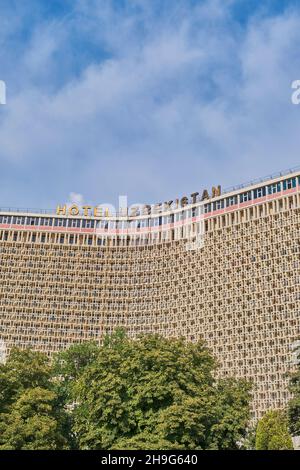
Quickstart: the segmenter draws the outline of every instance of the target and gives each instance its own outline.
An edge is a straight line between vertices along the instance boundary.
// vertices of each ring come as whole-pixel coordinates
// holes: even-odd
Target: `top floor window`
[[[149,223],[149,220],[147,219],[142,219],[140,222],[140,226],[143,228],[148,227]]]
[[[32,226],[40,224],[39,223],[39,218],[31,217],[27,217],[26,220],[26,224],[28,225],[32,225]]]
[[[165,217],[164,218],[164,224],[170,224],[174,223],[174,214],[171,214]]]
[[[15,215],[12,219],[12,223],[15,224],[20,225],[24,225],[25,223],[25,217],[15,217]]]
[[[98,221],[97,224],[97,228],[100,229],[98,228],[107,229],[108,227],[108,222],[105,220],[100,220],[102,221]]]
[[[252,199],[252,195],[251,191],[247,191],[247,192],[241,194],[240,197],[240,203],[246,202],[251,200]]]
[[[237,196],[231,196],[227,198],[226,201],[226,206],[229,207],[233,205],[236,205],[237,203]]]
[[[41,218],[40,221],[40,225],[43,226],[52,226],[53,222],[53,219],[49,218]]]
[[[93,220],[83,220],[82,223],[82,227],[85,228],[94,228],[95,224],[95,221]]]
[[[220,200],[213,203],[213,210],[219,210],[224,208],[224,200]]]
[[[260,198],[266,195],[266,189],[265,187],[262,187],[254,189],[253,193],[254,195],[254,199]]]
[[[74,228],[80,228],[81,224],[81,220],[79,219],[69,219],[69,223],[68,226]]]
[[[57,227],[66,227],[67,225],[67,220],[65,219],[54,219],[54,226]]]
[[[292,178],[285,180],[283,183],[283,190],[291,189],[296,187],[296,178]]]
[[[268,194],[273,194],[281,191],[281,183],[279,182],[268,186]]]
[[[10,216],[0,216],[0,223],[5,224],[10,224],[12,219],[12,217]]]
[[[154,218],[149,222],[151,222],[151,226],[154,227],[160,226],[159,225],[159,218]]]
[[[123,221],[116,221],[116,229],[120,230],[121,229],[123,228]]]
[[[207,203],[209,204],[205,204],[204,207],[204,213],[208,213],[211,212],[211,203]]]

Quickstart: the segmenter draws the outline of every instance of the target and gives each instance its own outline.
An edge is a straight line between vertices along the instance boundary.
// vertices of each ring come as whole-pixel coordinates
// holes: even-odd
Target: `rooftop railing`
[[[262,177],[237,185],[226,188],[222,190],[221,196],[236,191],[241,190],[247,187],[266,182],[270,180],[286,176],[293,173],[300,171],[300,165],[292,168],[278,172]],[[27,208],[4,207],[0,207],[0,212],[7,213],[13,213],[36,214],[44,214],[45,216],[49,215],[54,216],[57,210],[49,209]],[[112,217],[125,216],[124,212],[120,212],[116,211],[115,215],[110,216]]]
[[[266,182],[266,181],[278,178],[285,176],[287,176],[298,171],[300,172],[300,166],[297,166],[292,168],[278,172],[262,177],[237,185],[226,188],[222,191],[222,195],[235,191],[243,189],[247,187]]]

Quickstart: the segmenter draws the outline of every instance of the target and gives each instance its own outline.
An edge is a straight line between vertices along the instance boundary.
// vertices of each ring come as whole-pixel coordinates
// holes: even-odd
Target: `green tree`
[[[129,339],[123,330],[116,330],[114,334],[105,338],[101,348],[92,342],[73,346],[66,351],[57,354],[52,362],[43,354],[37,352],[13,350],[5,364],[0,365],[0,449],[60,449],[67,448],[102,449],[236,449],[245,434],[249,417],[250,385],[244,381],[229,379],[216,381],[215,376],[217,365],[202,341],[194,344],[180,339],[166,339],[152,334],[135,340]]]
[[[154,335],[145,336],[133,341],[119,331],[106,339],[95,360],[85,368],[73,387],[74,399],[77,405],[74,412],[74,430],[81,449],[127,449],[138,448],[177,449],[238,448],[238,441],[244,436],[249,416],[250,385],[243,381],[231,380],[216,381],[213,376],[217,365],[201,340],[195,344],[179,339],[167,339]]]
[[[52,450],[65,448],[67,445],[67,441],[63,435],[60,426],[59,414],[55,406],[56,397],[54,392],[44,389],[36,387],[24,391],[12,405],[10,411],[0,415],[0,449],[29,450],[41,450],[45,449]]]
[[[69,447],[77,450],[78,446],[76,435],[73,431],[74,423],[74,415],[73,411],[74,407],[74,399],[73,387],[77,380],[83,372],[84,368],[94,362],[99,352],[99,348],[95,342],[85,342],[80,344],[74,344],[67,349],[56,354],[53,359],[52,369],[53,379],[53,386],[57,396],[57,407],[65,409],[64,435],[68,437]]]
[[[71,346],[66,350],[58,353],[54,356],[52,367],[52,373],[55,379],[54,381],[56,390],[62,402],[66,404],[70,401],[72,402],[72,388],[75,381],[82,373],[84,368],[94,362],[99,352],[99,346],[93,342],[83,342],[85,343],[75,344]]]
[[[248,433],[249,413],[249,408],[251,384],[245,380],[236,380],[232,378],[219,380],[216,386],[216,398],[214,406],[217,413],[217,419],[212,428],[212,446],[216,449],[238,449],[242,440],[244,440]]]
[[[46,355],[35,351],[12,349],[6,363],[0,365],[0,449],[53,449],[66,447],[67,443],[63,430],[66,419],[65,414],[61,408],[57,406],[58,398],[53,388],[51,364]]]
[[[11,351],[6,363],[0,365],[0,413],[2,413],[9,409],[11,405],[22,392],[29,388],[39,387],[44,388],[50,388],[51,366],[47,356],[39,352],[32,351],[28,349],[24,350],[20,350],[14,347]]]
[[[288,420],[286,415],[284,411],[280,410],[269,410],[258,423],[257,427],[256,434],[255,446],[256,450],[292,450],[293,448],[292,440],[288,428]]]

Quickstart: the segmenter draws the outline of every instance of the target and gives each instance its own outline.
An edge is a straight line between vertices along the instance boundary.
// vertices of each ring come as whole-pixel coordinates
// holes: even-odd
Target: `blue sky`
[[[53,208],[59,203],[70,200],[72,192],[87,203],[116,203],[119,195],[128,194],[129,203],[153,203],[183,195],[219,183],[225,187],[300,164],[300,107],[291,103],[291,82],[300,78],[300,7],[297,1],[179,0],[50,0],[0,0],[0,78],[7,84],[7,104],[0,107],[0,206]]]

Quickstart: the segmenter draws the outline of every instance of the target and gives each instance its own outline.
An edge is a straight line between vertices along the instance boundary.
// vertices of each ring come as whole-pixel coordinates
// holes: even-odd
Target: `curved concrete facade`
[[[14,345],[33,348],[51,353],[66,347],[72,343],[91,339],[100,341],[103,334],[111,331],[117,326],[124,326],[130,335],[153,332],[168,336],[183,336],[193,341],[203,337],[220,363],[220,375],[244,377],[254,381],[253,417],[259,417],[266,409],[283,407],[289,398],[286,373],[293,368],[292,346],[300,335],[300,172],[294,172],[177,209],[145,216],[125,217],[83,217],[4,211],[0,212],[0,272],[0,340],[4,341],[7,349]]]

